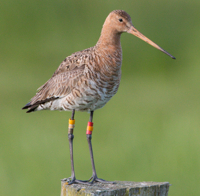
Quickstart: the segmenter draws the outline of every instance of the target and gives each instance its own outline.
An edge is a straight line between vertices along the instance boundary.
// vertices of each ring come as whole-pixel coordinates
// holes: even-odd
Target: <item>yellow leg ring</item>
[[[73,120],[69,119],[69,124],[75,124],[75,119]]]

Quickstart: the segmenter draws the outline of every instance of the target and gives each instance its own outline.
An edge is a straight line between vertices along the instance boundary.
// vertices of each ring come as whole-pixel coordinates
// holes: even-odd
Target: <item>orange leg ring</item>
[[[92,135],[93,127],[93,122],[88,122],[86,133],[87,134]]]

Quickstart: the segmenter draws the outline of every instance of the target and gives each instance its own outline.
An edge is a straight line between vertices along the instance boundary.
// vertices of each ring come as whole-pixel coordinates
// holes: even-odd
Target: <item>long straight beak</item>
[[[129,30],[127,32],[134,35],[139,38],[151,45],[161,51],[169,56],[173,59],[177,59],[176,58],[162,48],[149,39],[141,33],[133,26],[131,26]]]

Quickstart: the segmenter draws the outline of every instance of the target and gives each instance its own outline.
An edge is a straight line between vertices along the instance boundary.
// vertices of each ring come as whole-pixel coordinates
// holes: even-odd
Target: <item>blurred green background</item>
[[[99,37],[102,25],[109,12],[115,9],[123,9],[131,15],[134,26],[145,35],[176,57],[177,61],[172,59],[139,39],[129,34],[123,34],[121,40],[123,52],[122,81],[118,92],[104,108],[95,112],[94,117],[95,127],[93,137],[93,146],[97,172],[99,177],[109,180],[134,181],[167,181],[171,183],[169,196],[200,195],[200,121],[200,55],[199,51],[200,39],[200,0],[154,0],[142,0],[138,1],[126,0],[113,1],[85,0],[66,1],[62,0],[56,1],[39,0],[31,1],[20,0],[16,1],[2,0],[0,7],[0,87],[1,91],[0,96],[0,196],[6,196],[13,195],[17,196],[28,195],[60,195],[60,179],[71,176],[70,161],[67,134],[68,120],[71,112],[45,111],[27,114],[21,109],[35,93],[37,88],[49,79],[63,59],[72,53],[95,45]],[[88,147],[85,132],[89,114],[77,112],[75,117],[76,122],[74,146],[75,166],[76,174],[78,179],[88,179],[92,173]]]

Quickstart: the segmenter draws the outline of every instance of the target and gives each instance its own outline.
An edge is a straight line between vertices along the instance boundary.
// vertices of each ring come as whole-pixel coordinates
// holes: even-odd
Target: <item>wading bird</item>
[[[91,141],[93,129],[93,115],[95,110],[103,107],[116,93],[120,84],[122,59],[122,51],[120,41],[120,37],[123,32],[130,33],[143,40],[154,47],[163,52],[175,60],[173,56],[139,32],[133,25],[129,14],[122,10],[114,10],[109,14],[104,23],[99,40],[95,46],[72,54],[72,55],[65,58],[53,75],[46,83],[39,88],[36,94],[29,103],[25,105],[22,109],[28,109],[27,113],[42,110],[53,110],[72,111],[72,115],[69,121],[68,136],[70,149],[71,167],[71,177],[67,179],[69,184],[78,183],[87,183],[91,184],[95,182],[112,183],[97,177],[94,161]],[[91,178],[87,181],[77,180],[75,176],[73,154],[73,140],[74,136],[73,133],[75,122],[74,116],[76,111],[86,111],[90,113],[90,118],[87,127],[86,134],[90,152],[93,173]]]

